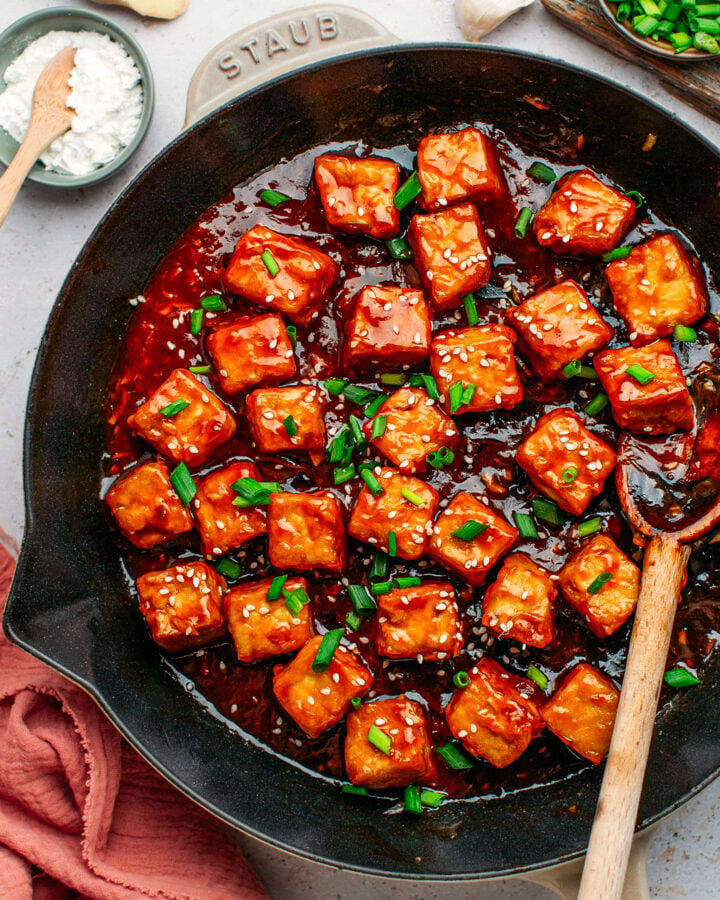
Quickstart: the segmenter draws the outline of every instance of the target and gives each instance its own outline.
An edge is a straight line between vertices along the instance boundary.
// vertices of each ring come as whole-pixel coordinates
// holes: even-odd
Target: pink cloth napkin
[[[150,768],[130,747],[82,690],[10,643],[0,631],[0,899],[9,900],[69,900],[79,895],[99,900],[127,900],[144,896],[164,900],[258,900],[269,896],[220,823],[187,799]],[[0,615],[3,610],[15,562],[0,544]]]

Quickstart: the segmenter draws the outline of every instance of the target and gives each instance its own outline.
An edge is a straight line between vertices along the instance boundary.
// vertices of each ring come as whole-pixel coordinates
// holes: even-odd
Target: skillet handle
[[[224,103],[274,78],[320,60],[358,50],[363,50],[398,43],[398,39],[374,19],[359,10],[339,5],[321,5],[303,8],[269,17],[252,27],[235,33],[211,50],[199,65],[189,84],[184,128],[188,127]]]

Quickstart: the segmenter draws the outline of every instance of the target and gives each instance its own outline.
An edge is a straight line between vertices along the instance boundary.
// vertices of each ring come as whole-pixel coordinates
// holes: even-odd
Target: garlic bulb
[[[519,10],[532,4],[535,0],[456,0],[456,12],[460,27],[464,35],[468,40],[477,41]]]

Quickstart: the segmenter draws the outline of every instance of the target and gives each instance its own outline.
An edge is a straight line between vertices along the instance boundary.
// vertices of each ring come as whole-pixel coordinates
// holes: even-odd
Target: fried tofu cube
[[[559,586],[567,602],[585,619],[593,633],[600,637],[606,637],[618,630],[635,609],[638,600],[640,587],[640,570],[616,545],[610,538],[604,535],[598,535],[581,547],[566,564],[560,573]],[[608,574],[613,577],[597,589],[596,579]],[[591,592],[590,587],[595,585],[596,589]]]
[[[202,646],[224,637],[226,630],[221,607],[222,597],[226,588],[226,582],[212,567],[200,560],[163,570],[150,572],[140,576],[136,583],[140,609],[149,626],[154,640],[168,652],[185,651]]]
[[[501,516],[494,512],[480,496],[462,490],[454,496],[449,504],[436,518],[428,547],[428,555],[472,585],[481,585],[498,559],[507,552],[517,539],[518,531]],[[458,536],[454,533],[465,526],[477,530],[477,526],[486,526],[474,537]],[[467,523],[478,523],[471,526]]]
[[[567,175],[559,180],[555,190],[550,198],[535,216],[533,227],[538,243],[560,254],[602,254],[614,248],[629,230],[635,216],[635,206],[632,200],[620,192],[608,186],[589,170],[585,169]]]
[[[251,540],[267,531],[267,517],[265,508],[260,506],[243,508],[233,505],[233,501],[238,495],[231,486],[241,478],[248,477],[259,480],[258,470],[252,463],[239,461],[219,470],[214,471],[197,482],[197,493],[192,503],[202,542],[203,553],[208,558],[218,556]]]
[[[470,681],[467,687],[456,690],[446,710],[446,718],[451,731],[472,755],[485,759],[497,768],[503,768],[516,760],[525,752],[531,741],[543,728],[543,723],[533,698],[535,693],[531,683],[506,671],[492,659],[484,658],[469,671]]]
[[[193,526],[192,518],[171,484],[167,466],[160,461],[142,463],[111,486],[105,498],[124,536],[135,546],[145,549],[163,543],[191,530]]]
[[[251,434],[259,449],[266,453],[275,453],[288,451],[321,450],[325,447],[324,401],[317,387],[307,385],[258,389],[247,395],[246,412]]]
[[[452,414],[463,414],[467,412],[484,412],[498,408],[509,409],[521,402],[523,391],[515,363],[514,350],[515,334],[511,329],[499,324],[491,324],[450,330],[437,334],[431,344],[430,368],[436,380],[445,408]],[[460,384],[464,388],[475,386],[471,399],[454,409],[452,401],[455,384]]]
[[[509,638],[534,647],[543,648],[552,642],[554,635],[554,601],[557,595],[557,591],[547,571],[533,561],[525,553],[514,553],[505,559],[496,579],[484,594],[482,623],[490,632],[499,637]]]
[[[348,776],[353,784],[378,789],[428,783],[433,780],[435,769],[432,757],[428,726],[422,706],[404,695],[363,704],[359,709],[350,712],[347,719],[347,734],[345,744],[345,763]],[[385,754],[368,740],[368,735],[373,726],[389,738],[391,742],[389,754]]]
[[[328,154],[316,158],[314,168],[316,181],[327,221],[333,227],[343,231],[364,233],[379,239],[389,238],[397,234],[400,226],[399,212],[394,205],[394,198],[400,183],[400,170],[398,165],[391,160],[377,157],[355,158]]]
[[[371,285],[363,288],[355,304],[351,318],[346,322],[344,354],[347,364],[361,369],[381,365],[385,369],[423,363],[429,352],[432,323],[432,316],[422,291],[387,285]]]
[[[600,380],[609,398],[614,419],[620,427],[633,431],[654,435],[672,433],[678,430],[689,430],[693,428],[694,418],[693,403],[680,365],[669,341],[662,339],[646,346],[635,348],[629,347],[602,351],[595,357],[594,364]],[[627,372],[633,366],[641,367],[640,375],[645,384]]]
[[[459,443],[459,433],[453,420],[445,414],[436,402],[420,389],[404,386],[391,395],[379,408],[377,413],[364,427],[365,437],[393,463],[408,473],[424,472],[428,467],[426,461],[427,455],[446,447],[453,450]],[[372,438],[373,431],[381,427],[384,420],[384,430],[378,437]]]
[[[278,600],[267,601],[267,594],[274,579],[265,579],[261,581],[245,582],[228,591],[223,600],[224,615],[240,662],[248,663],[300,649],[314,635],[308,603],[296,615],[290,612],[282,595]],[[300,589],[306,590],[305,579],[290,577],[285,583],[284,588],[290,592]]]
[[[426,209],[434,210],[466,200],[491,201],[499,199],[504,194],[504,182],[493,148],[492,141],[476,128],[470,127],[452,133],[428,135],[421,140],[417,153],[417,172],[422,187],[421,202]]]
[[[361,662],[355,654],[342,645],[338,646],[326,672],[313,672],[312,665],[322,641],[321,635],[311,638],[288,665],[274,668],[273,687],[276,699],[303,731],[312,739],[316,738],[343,718],[353,698],[362,695],[372,684],[372,674]]]
[[[309,570],[318,569],[338,573],[343,571],[346,557],[346,538],[341,505],[337,497],[328,490],[302,493],[278,493],[271,496],[268,517],[269,554],[272,564],[279,569]]]
[[[415,253],[416,264],[427,293],[431,296],[433,305],[437,311],[451,310],[460,306],[465,295],[487,285],[491,275],[490,252],[475,208],[470,202],[426,215],[415,215],[411,221],[408,237]]]
[[[224,276],[225,284],[228,289],[265,308],[269,307],[286,315],[295,323],[305,325],[319,312],[339,274],[339,268],[330,256],[319,250],[306,240],[278,233],[261,225],[256,225],[244,234],[237,243]],[[274,275],[270,272],[276,265],[278,270]]]
[[[560,688],[540,710],[543,719],[552,732],[573,750],[596,765],[601,763],[609,748],[620,693],[610,679],[586,663],[581,663],[574,668],[564,680]]]
[[[604,480],[614,468],[617,458],[615,451],[589,431],[575,412],[566,408],[558,408],[542,416],[532,432],[516,451],[516,460],[528,474],[537,488],[553,500],[564,510],[574,515],[582,514],[592,499],[602,493]]]
[[[507,315],[508,320],[521,336],[526,357],[539,377],[546,380],[561,377],[564,366],[571,362],[581,359],[606,345],[613,336],[613,331],[589,301],[585,290],[572,280],[567,280],[525,300],[520,306],[510,309]]]
[[[213,451],[231,438],[236,429],[236,424],[229,408],[224,404],[186,369],[176,369],[135,412],[128,417],[128,423],[132,430],[162,453],[178,463],[182,462],[194,466],[201,464]],[[178,401],[188,404],[175,413],[172,412],[172,405]]]
[[[612,262],[605,271],[617,310],[628,326],[631,343],[636,346],[646,344],[673,332],[675,325],[689,325],[706,315],[708,308],[708,295],[704,277],[698,262],[673,234],[662,234],[634,247],[626,258]]]
[[[459,654],[463,644],[463,637],[454,590],[449,581],[427,580],[420,585],[406,588],[396,588],[385,594],[380,594],[377,599],[379,615],[376,637],[376,647],[379,655],[391,658],[409,658],[421,655],[424,660],[441,660]]]
[[[425,551],[432,520],[438,506],[439,497],[435,489],[418,479],[392,468],[376,467],[374,473],[383,492],[377,498],[366,484],[362,489],[353,508],[348,526],[348,533],[356,539],[370,543],[387,552],[391,551],[390,542],[393,533],[395,544],[395,556],[411,560],[420,558]]]
[[[250,387],[262,384],[275,383],[294,376],[297,368],[293,347],[282,318],[274,313],[253,317],[244,317],[230,324],[218,328],[207,336],[206,345],[215,365],[222,389],[231,395]]]

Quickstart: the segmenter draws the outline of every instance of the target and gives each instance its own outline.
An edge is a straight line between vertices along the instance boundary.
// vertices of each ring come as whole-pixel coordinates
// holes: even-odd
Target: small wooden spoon
[[[70,92],[69,78],[74,66],[75,51],[74,47],[66,47],[53,57],[40,74],[34,93],[31,117],[27,133],[11,163],[0,179],[0,226],[3,224],[27,175],[39,157],[55,139],[62,135],[70,128],[75,111],[65,106]]]
[[[620,441],[618,467],[616,474],[618,492],[628,520],[636,533],[647,540],[640,593],[613,734],[577,900],[617,900],[621,897],[630,853],[674,620],[692,542],[704,537],[720,520],[720,498],[684,526],[672,530],[669,521],[662,530],[659,522],[651,524],[632,490],[633,477],[642,470],[643,441],[624,433]],[[685,440],[688,462],[703,441],[703,431],[699,430]]]
[[[131,9],[140,15],[145,16],[164,19],[172,19],[178,17],[187,10],[189,0],[95,0],[95,2],[104,5],[115,5]]]

